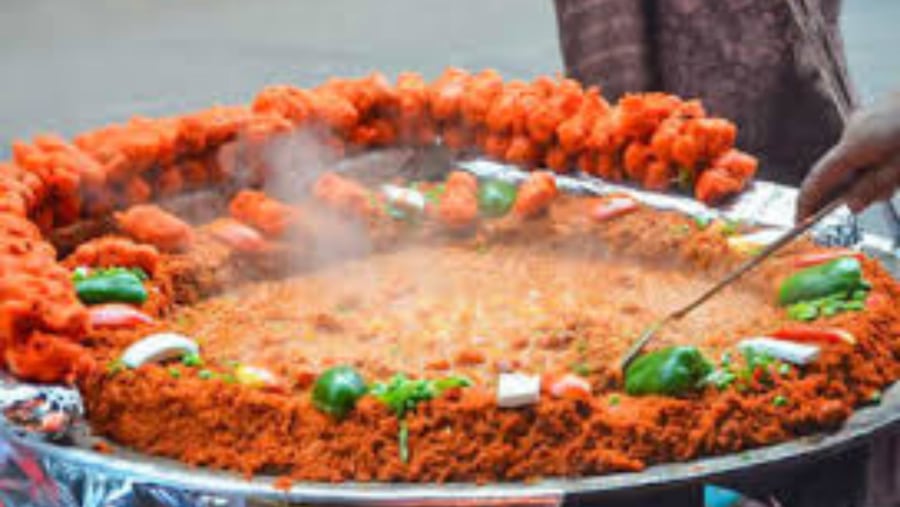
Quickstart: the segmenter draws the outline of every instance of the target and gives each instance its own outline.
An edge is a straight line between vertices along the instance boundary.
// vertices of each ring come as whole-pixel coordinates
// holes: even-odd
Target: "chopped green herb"
[[[842,309],[846,311],[861,311],[865,309],[865,303],[861,301],[850,301],[843,304]]]
[[[143,269],[135,267],[119,267],[97,268],[90,268],[79,267],[74,270],[72,274],[72,281],[81,281],[96,278],[100,278],[123,274],[133,275],[143,282],[149,278]]]
[[[733,360],[732,361],[732,356],[731,352],[725,352],[722,356],[721,360],[720,361],[720,365],[723,367],[727,367],[731,365]]]
[[[445,191],[445,183],[440,183],[428,190],[423,192],[425,199],[429,202],[433,204],[438,204],[442,196]]]
[[[168,368],[168,372],[171,377],[176,378],[176,379],[181,377],[181,371],[177,368],[173,367],[169,367],[171,368]]]
[[[704,229],[709,226],[712,222],[712,217],[707,215],[698,215],[693,217],[696,224],[700,229]]]
[[[778,368],[778,371],[779,375],[784,376],[788,375],[791,373],[792,369],[790,365],[786,363],[781,363]]]
[[[816,319],[819,314],[819,310],[816,305],[808,302],[799,302],[788,307],[786,311],[787,314],[790,319],[800,321],[810,321]]]
[[[580,361],[573,364],[571,368],[573,372],[581,376],[588,376],[591,372],[590,368],[584,361]]]
[[[203,369],[198,372],[197,376],[201,379],[206,380],[212,379],[215,375],[215,373],[210,370],[206,369]]]
[[[385,405],[401,420],[398,441],[400,445],[400,457],[405,463],[408,459],[408,430],[404,418],[407,413],[415,410],[419,403],[438,397],[446,391],[450,389],[470,386],[471,382],[464,377],[454,376],[431,380],[420,379],[412,380],[401,374],[396,374],[386,383],[379,382],[372,385],[368,392]]]
[[[672,226],[671,231],[674,235],[679,236],[687,236],[691,231],[691,227],[687,224],[680,224]]]
[[[404,418],[399,421],[398,441],[400,458],[402,462],[407,463],[409,459],[409,435],[408,426]]]
[[[725,218],[720,232],[725,236],[730,236],[734,235],[738,232],[741,225],[741,221]]]
[[[446,390],[457,387],[465,387],[471,385],[470,381],[464,377],[454,376],[436,380],[410,379],[402,374],[397,374],[386,383],[375,383],[370,389],[370,393],[377,399],[388,406],[397,416],[402,418],[407,412],[415,410],[418,404],[424,401],[430,400],[441,395]]]
[[[119,373],[127,369],[127,365],[120,359],[110,361],[107,365],[106,370],[108,376],[114,376]]]
[[[714,386],[719,389],[723,390],[731,386],[736,381],[737,377],[735,373],[730,368],[721,368],[713,371],[703,380],[705,384]]]
[[[868,400],[870,402],[874,404],[880,403],[882,399],[882,392],[879,390],[875,390],[869,395]]]
[[[681,190],[688,191],[693,188],[694,184],[694,172],[692,168],[686,167],[681,167],[678,172],[677,185]]]
[[[772,403],[774,406],[779,407],[785,406],[788,404],[788,400],[785,396],[778,394],[780,395],[777,395],[773,398]]]
[[[608,402],[610,406],[617,406],[621,403],[621,399],[620,395],[616,394],[613,394],[608,397]]]
[[[189,353],[184,355],[183,354],[181,361],[183,365],[190,367],[198,367],[203,365],[204,363],[202,359],[199,354],[193,353]]]
[[[851,296],[851,300],[857,301],[864,302],[868,296],[868,290],[864,289],[854,290]]]

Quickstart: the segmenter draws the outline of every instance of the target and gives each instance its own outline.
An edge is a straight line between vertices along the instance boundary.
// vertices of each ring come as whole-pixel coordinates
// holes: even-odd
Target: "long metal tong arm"
[[[647,328],[622,359],[621,367],[623,371],[640,353],[657,332],[666,324],[680,319],[689,313],[767,259],[773,254],[803,234],[822,219],[836,209],[844,202],[839,198],[833,200],[828,204],[787,231],[776,240],[698,296],[680,308],[670,313]]]

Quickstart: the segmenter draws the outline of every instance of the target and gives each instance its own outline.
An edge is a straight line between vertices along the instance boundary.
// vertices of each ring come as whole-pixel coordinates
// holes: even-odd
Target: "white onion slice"
[[[767,337],[755,337],[743,340],[738,344],[738,348],[743,351],[748,349],[758,353],[762,353],[780,360],[798,365],[805,365],[815,361],[818,357],[821,350],[819,346],[808,344],[801,344],[783,340]]]
[[[136,368],[148,363],[164,361],[168,359],[178,358],[187,354],[199,354],[199,345],[194,341],[178,333],[164,332],[149,335],[130,345],[124,352],[121,358],[122,362],[130,368]]]

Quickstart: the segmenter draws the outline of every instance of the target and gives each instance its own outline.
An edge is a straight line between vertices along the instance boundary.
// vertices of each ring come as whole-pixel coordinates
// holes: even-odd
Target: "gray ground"
[[[0,157],[6,157],[11,139],[49,130],[67,135],[135,114],[158,115],[221,103],[246,102],[263,84],[282,81],[311,86],[332,75],[351,76],[377,69],[390,74],[403,70],[417,70],[432,76],[449,64],[471,68],[496,67],[506,76],[528,77],[560,70],[553,6],[551,0],[321,0],[182,0],[178,1],[150,0],[3,0],[0,4],[0,112]],[[900,0],[845,0],[845,27],[852,74],[866,100],[900,87],[900,67],[893,63],[900,48]]]

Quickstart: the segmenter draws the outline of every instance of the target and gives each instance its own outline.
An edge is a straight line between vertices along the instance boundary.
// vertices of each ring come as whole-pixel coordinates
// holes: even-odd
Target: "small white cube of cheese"
[[[409,208],[420,212],[424,210],[426,206],[426,198],[422,193],[414,189],[386,184],[381,186],[381,189],[387,199],[392,203],[401,207]]]
[[[525,405],[537,403],[540,397],[541,380],[539,376],[535,376],[516,373],[500,373],[497,392],[497,400],[498,406],[506,408],[520,407]]]
[[[766,337],[755,337],[743,340],[738,344],[738,348],[743,351],[750,349],[755,352],[762,353],[780,360],[798,365],[805,365],[810,363],[818,358],[820,351],[820,347],[809,344],[802,344]]]

